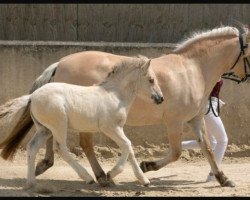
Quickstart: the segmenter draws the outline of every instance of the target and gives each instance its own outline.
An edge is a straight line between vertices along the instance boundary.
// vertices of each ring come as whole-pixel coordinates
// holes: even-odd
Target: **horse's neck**
[[[235,38],[230,40],[214,46],[212,49],[207,52],[207,54],[199,55],[197,53],[197,56],[192,58],[195,62],[197,67],[201,69],[202,76],[205,82],[205,86],[206,94],[209,95],[212,89],[218,80],[219,80],[223,73],[228,72],[235,62],[238,55],[239,55],[240,51],[239,42],[238,44],[237,38]]]

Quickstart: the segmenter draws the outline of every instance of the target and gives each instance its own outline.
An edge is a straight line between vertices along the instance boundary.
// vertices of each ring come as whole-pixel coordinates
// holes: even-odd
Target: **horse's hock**
[[[64,56],[80,51],[91,50],[98,50],[123,55],[133,56],[139,54],[147,56],[150,58],[157,57],[163,54],[168,53],[174,48],[175,44],[169,44],[129,43],[98,43],[52,42],[3,41],[0,41],[0,56],[1,60],[0,65],[0,91],[0,104],[4,104],[7,100],[21,96],[28,93],[32,86],[34,80],[51,64],[57,61]],[[250,102],[249,83],[238,84],[229,80],[225,80],[221,92],[220,98],[226,103],[221,110],[221,116],[229,139],[229,143],[242,144],[250,145]],[[139,145],[144,146],[147,144],[160,144],[165,143],[167,136],[167,131],[164,125],[159,125],[155,126],[131,127],[125,125],[124,129],[126,134],[134,145]],[[106,141],[111,146],[116,146],[114,142],[102,134],[95,134],[95,139],[98,145],[106,145]],[[184,128],[183,139],[189,139],[194,138],[194,134],[190,132],[188,128]],[[70,140],[69,146],[76,146],[79,142],[74,134],[69,134]],[[24,145],[32,135],[35,129],[33,129],[23,143]],[[0,140],[5,136],[1,135]]]

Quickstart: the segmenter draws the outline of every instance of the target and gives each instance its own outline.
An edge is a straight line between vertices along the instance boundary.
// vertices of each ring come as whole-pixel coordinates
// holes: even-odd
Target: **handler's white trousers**
[[[207,115],[204,115],[204,118],[206,126],[208,137],[210,141],[211,146],[214,152],[215,160],[218,166],[221,164],[226,150],[228,142],[228,138],[223,124],[221,118],[219,117],[214,116],[214,115],[211,109]],[[201,148],[196,140],[190,140],[188,141],[183,141],[182,144],[182,149],[196,149]],[[215,99],[216,98],[213,98],[212,103],[214,109],[216,112],[217,103]],[[225,103],[220,100],[220,106]]]

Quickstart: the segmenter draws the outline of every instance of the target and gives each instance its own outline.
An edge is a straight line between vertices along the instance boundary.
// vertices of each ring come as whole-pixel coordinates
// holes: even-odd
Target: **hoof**
[[[90,181],[86,183],[90,185],[91,185],[95,183],[95,181],[93,180]]]
[[[106,175],[107,174],[102,174],[102,176],[100,176],[97,180],[100,185],[100,186],[104,187],[108,187],[115,186],[115,184],[111,177],[109,173]]]
[[[98,183],[99,183],[101,187],[110,187],[115,186],[115,184],[113,180],[112,179],[110,180],[105,180],[101,179],[103,180],[98,179]]]
[[[229,180],[228,180],[221,186],[224,187],[235,187],[236,186],[234,182]]]
[[[34,183],[28,183],[22,188],[25,190],[27,190],[34,189],[36,184]]]
[[[41,160],[40,163],[39,161],[36,167],[35,174],[35,176],[37,176],[43,173],[52,166],[53,166],[53,162],[49,161],[51,160],[43,159],[45,160]]]
[[[149,187],[150,185],[150,183],[147,183],[142,186],[146,187]]]
[[[150,171],[155,171],[159,169],[159,167],[158,169],[155,162],[146,162],[144,161],[140,163],[140,167],[141,169],[144,173]]]

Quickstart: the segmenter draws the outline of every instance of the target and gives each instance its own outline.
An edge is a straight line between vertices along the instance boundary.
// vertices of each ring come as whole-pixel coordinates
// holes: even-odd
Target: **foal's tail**
[[[9,101],[3,105],[0,106],[0,119],[1,137],[5,137],[0,139],[0,148],[4,148],[1,155],[4,159],[13,158],[18,146],[22,140],[29,131],[33,125],[32,119],[30,115],[29,108],[30,104],[28,100],[30,95],[26,95]],[[51,82],[54,75],[58,66],[58,62],[51,65],[35,80],[31,89],[29,92],[31,95],[34,91],[47,83]],[[24,133],[19,136],[18,135],[19,130]],[[13,125],[16,127],[12,130]],[[15,139],[15,137],[19,137],[20,138]],[[13,145],[17,145],[14,148]]]
[[[30,114],[30,96],[32,95],[24,95],[24,96],[14,99],[11,100],[6,103],[0,107],[0,121],[2,124],[6,124],[14,126],[10,131],[10,127],[7,132],[7,136],[0,144],[0,148],[3,148],[1,155],[5,160],[10,159],[10,160],[13,158],[16,151],[23,138],[24,138],[29,131],[32,126],[33,122],[31,117]]]

